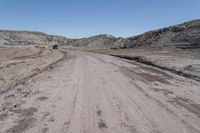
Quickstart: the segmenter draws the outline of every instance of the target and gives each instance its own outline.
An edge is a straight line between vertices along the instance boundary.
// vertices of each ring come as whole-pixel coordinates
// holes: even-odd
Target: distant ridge
[[[25,46],[36,46],[40,45],[42,46],[46,46],[54,44],[58,44],[62,46],[82,47],[86,47],[109,48],[136,48],[140,47],[149,48],[161,48],[165,47],[188,48],[199,48],[200,46],[200,19],[195,19],[197,20],[194,20],[177,25],[166,27],[168,28],[163,28],[156,30],[150,31],[140,35],[126,38],[120,38],[122,37],[117,38],[111,35],[103,34],[90,37],[86,38],[76,39],[72,39],[61,36],[51,35],[46,34],[41,32],[23,31],[1,30],[0,31],[0,45],[3,46],[16,46],[20,45]]]

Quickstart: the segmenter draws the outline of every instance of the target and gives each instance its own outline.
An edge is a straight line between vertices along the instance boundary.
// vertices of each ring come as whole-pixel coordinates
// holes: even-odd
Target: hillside
[[[48,35],[44,33],[40,32],[21,31],[14,31],[0,30],[0,45],[3,46],[7,45],[12,46],[39,46],[37,45],[43,46],[47,46],[53,44],[59,44],[66,45],[72,40],[65,37],[60,36]]]
[[[200,47],[200,20],[194,20],[192,21],[177,25],[152,31],[147,32],[141,35],[136,36],[128,38],[127,37],[127,42],[129,42],[124,45],[127,47],[132,47],[130,48],[137,47],[150,47],[157,48],[168,47],[187,48],[195,48]]]
[[[124,39],[122,38],[117,38],[111,35],[103,34],[99,35],[98,35],[87,38],[78,39],[74,42],[74,46],[83,47],[105,47],[120,46],[123,42]]]
[[[0,46],[9,46],[17,46],[21,45],[26,46],[46,46],[54,44],[58,44],[62,46],[84,47],[89,48],[87,47],[108,48],[139,48],[137,47],[144,48],[161,48],[165,47],[188,48],[199,48],[200,46],[200,20],[194,20],[192,21],[177,25],[152,31],[150,31],[140,35],[127,38],[117,38],[111,35],[104,34],[93,36],[88,38],[74,39],[70,39],[65,37],[45,34],[45,33],[38,32],[20,31],[12,31],[0,30]]]
[[[186,22],[182,24],[171,26],[156,30],[150,31],[140,35],[126,38],[116,38],[113,36],[104,34],[91,37],[87,38],[79,39],[71,43],[75,46],[82,47],[97,47],[118,48],[156,48],[156,49],[168,47],[187,49],[190,48],[199,48],[200,46],[200,19],[199,19],[191,21],[187,22]]]

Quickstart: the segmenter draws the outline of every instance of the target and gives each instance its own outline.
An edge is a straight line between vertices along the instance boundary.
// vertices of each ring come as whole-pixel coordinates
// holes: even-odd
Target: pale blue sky
[[[0,0],[0,29],[19,30],[41,31],[46,33],[53,34],[61,35],[72,38],[86,37],[98,34],[111,34],[115,36],[129,37],[135,35],[140,34],[146,31],[155,29],[180,23],[191,20],[200,18],[200,0]]]

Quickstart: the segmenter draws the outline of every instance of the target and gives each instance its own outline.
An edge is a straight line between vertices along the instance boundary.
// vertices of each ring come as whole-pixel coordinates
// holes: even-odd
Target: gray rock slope
[[[14,31],[0,30],[0,46],[22,46],[39,46],[46,46],[54,44],[58,44],[62,46],[83,47],[94,47],[117,48],[134,48],[138,47],[155,48],[172,47],[181,48],[199,48],[200,46],[200,19],[196,20],[195,20],[181,24],[160,29],[152,31],[150,31],[140,35],[127,38],[117,38],[111,35],[103,34],[87,38],[75,39],[70,39],[65,37],[45,34],[45,33],[38,32],[22,31]]]
[[[159,48],[166,47],[188,48],[195,48],[200,47],[200,20],[194,20],[192,21],[177,25],[152,31],[147,32],[141,35],[136,36],[125,39],[127,40],[127,43],[124,45],[127,47],[155,47]]]
[[[21,31],[14,31],[0,30],[0,45],[13,46],[47,46],[53,44],[57,44],[68,45],[72,40],[65,37],[60,36],[48,35],[44,33],[40,32]]]

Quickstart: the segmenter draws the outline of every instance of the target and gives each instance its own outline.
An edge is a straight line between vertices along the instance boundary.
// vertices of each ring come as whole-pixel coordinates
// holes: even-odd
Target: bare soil
[[[184,49],[186,50],[180,49],[157,49],[159,50],[151,49],[119,49],[115,50],[109,49],[89,49],[91,50],[87,50],[87,51],[110,55],[118,57],[136,61],[144,64],[162,69],[167,70],[179,75],[189,78],[199,81],[200,81],[200,49]]]
[[[54,51],[49,49],[45,49],[25,48],[1,48],[0,51],[0,93],[2,93],[10,89],[17,84],[17,82],[22,80],[42,71],[51,64],[59,60],[63,57],[62,53],[58,51]]]
[[[80,51],[67,51],[67,56],[49,69],[29,78],[22,83],[15,86],[10,90],[0,95],[1,108],[0,109],[0,132],[5,133],[18,133],[22,132],[27,133],[107,133],[147,133],[151,132],[160,133],[200,133],[200,118],[199,114],[200,100],[200,82],[160,69],[133,61],[105,55]],[[49,61],[49,55],[42,60]],[[59,51],[56,51],[56,55],[59,55]],[[53,58],[58,57],[54,55]]]

